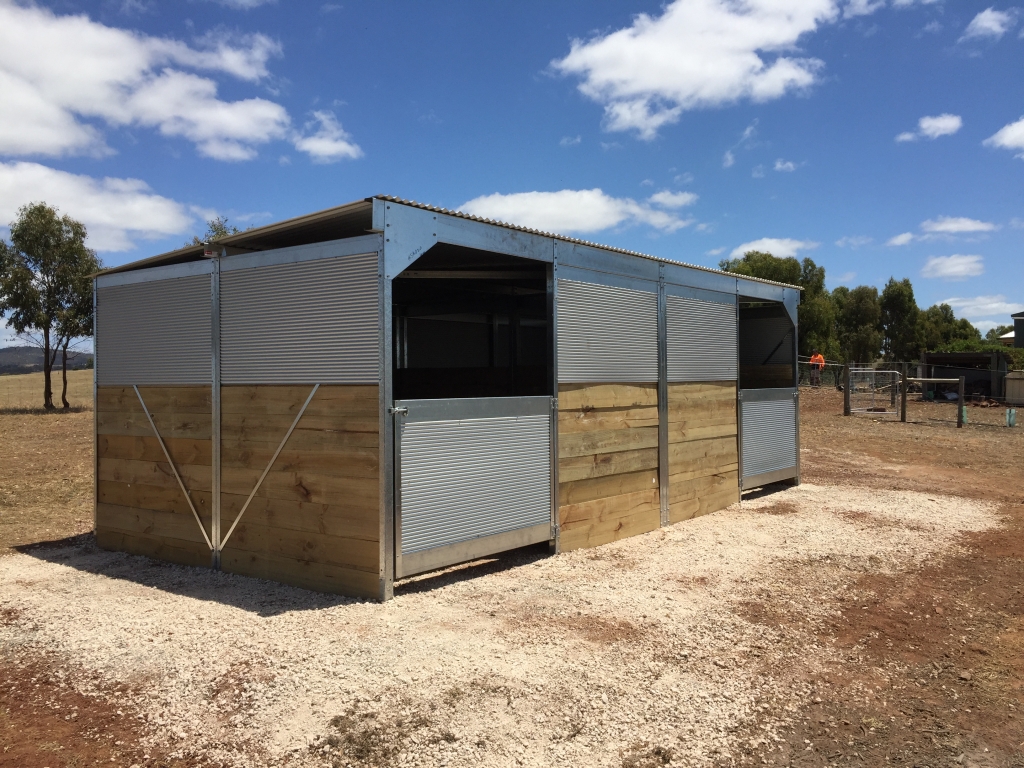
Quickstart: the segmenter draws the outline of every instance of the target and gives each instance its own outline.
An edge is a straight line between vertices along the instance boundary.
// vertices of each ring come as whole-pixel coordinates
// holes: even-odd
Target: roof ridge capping
[[[374,198],[435,212],[545,237],[549,237],[573,243],[678,266],[771,285],[803,291],[801,286],[784,283],[757,277],[728,272],[718,269],[602,244],[582,239],[527,227],[498,220],[484,218],[460,211],[447,209],[389,195],[375,195]]]

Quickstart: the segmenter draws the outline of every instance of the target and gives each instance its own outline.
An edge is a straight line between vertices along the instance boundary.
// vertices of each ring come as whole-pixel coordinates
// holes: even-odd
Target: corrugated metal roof
[[[234,234],[216,241],[219,246],[258,250],[263,248],[251,248],[261,240],[271,239],[293,232],[324,225],[335,219],[368,212],[374,198],[486,224],[557,239],[567,242],[683,267],[791,289],[803,290],[798,286],[727,272],[716,269],[606,245],[568,236],[552,233],[477,216],[460,211],[447,209],[389,195],[376,195],[371,197]],[[107,274],[203,258],[203,246],[187,246],[180,249],[102,271],[97,274]]]
[[[803,291],[801,287],[760,278],[726,272],[725,271],[634,251],[601,244],[585,240],[480,217],[462,212],[429,205],[388,195],[377,195],[375,198],[422,209],[514,230],[558,239],[564,241],[651,260],[703,271],[751,280],[758,282]]]

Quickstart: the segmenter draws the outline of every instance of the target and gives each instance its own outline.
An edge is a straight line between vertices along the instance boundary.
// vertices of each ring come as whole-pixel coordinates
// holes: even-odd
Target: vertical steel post
[[[851,376],[849,363],[844,365],[843,377],[844,375],[844,409],[843,416],[851,416],[851,396],[850,392]]]
[[[559,415],[558,388],[558,324],[557,301],[558,297],[557,264],[557,241],[552,239],[552,262],[547,271],[547,315],[549,320],[548,335],[548,378],[552,401],[551,428],[550,434],[551,468],[551,519],[552,533],[549,547],[552,554],[558,554],[560,549],[559,488],[558,477],[559,473],[558,420]]]
[[[739,280],[736,279],[735,295],[736,319],[736,401],[737,438],[738,480],[741,501],[742,496],[744,472],[743,461],[743,433],[742,384],[740,337],[740,307]]]
[[[962,428],[964,424],[965,410],[965,377],[960,375],[958,385],[958,401],[957,424],[957,428]]]
[[[221,254],[212,259],[211,290],[211,398],[212,413],[211,446],[212,459],[211,518],[212,568],[219,571],[221,564],[221,451],[222,446],[221,433],[220,308],[220,272],[222,249]]]
[[[794,383],[795,445],[796,450],[795,465],[796,475],[793,482],[794,485],[800,485],[801,479],[800,431],[799,366],[799,353],[798,322],[794,321],[793,326]],[[797,295],[797,300],[799,304],[800,296]]]
[[[660,516],[660,522],[662,526],[668,525],[670,520],[669,497],[668,418],[667,347],[667,301],[664,271],[666,266],[659,263],[659,275],[657,309],[658,398],[659,436],[658,440]]]
[[[909,364],[905,362],[902,364],[901,391],[901,405],[900,410],[902,423],[907,421],[908,384],[907,381],[909,369]]]
[[[394,341],[392,328],[393,318],[393,283],[387,276],[385,261],[385,244],[382,237],[378,255],[379,367],[379,501],[380,505],[379,526],[379,600],[386,601],[393,597],[396,550],[395,523],[395,418],[391,410],[394,403],[393,383]]]
[[[94,532],[98,523],[98,481],[99,459],[98,416],[98,348],[97,340],[98,310],[97,279],[93,278],[93,285],[93,413],[93,448],[94,452],[93,463],[93,512]]]

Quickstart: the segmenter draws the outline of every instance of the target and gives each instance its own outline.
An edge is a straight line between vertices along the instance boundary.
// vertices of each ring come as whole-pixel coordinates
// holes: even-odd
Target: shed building
[[[800,477],[796,353],[798,288],[665,260],[382,196],[363,200],[103,271],[96,277],[96,534],[100,546],[196,566],[208,566],[328,592],[387,599],[399,578],[546,540],[555,551],[597,546],[723,508],[738,500],[742,489]]]

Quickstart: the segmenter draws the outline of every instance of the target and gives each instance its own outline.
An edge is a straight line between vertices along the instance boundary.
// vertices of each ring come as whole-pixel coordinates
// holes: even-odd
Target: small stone
[[[962,680],[968,681],[972,680],[972,674],[968,671],[961,671],[958,677]]]

